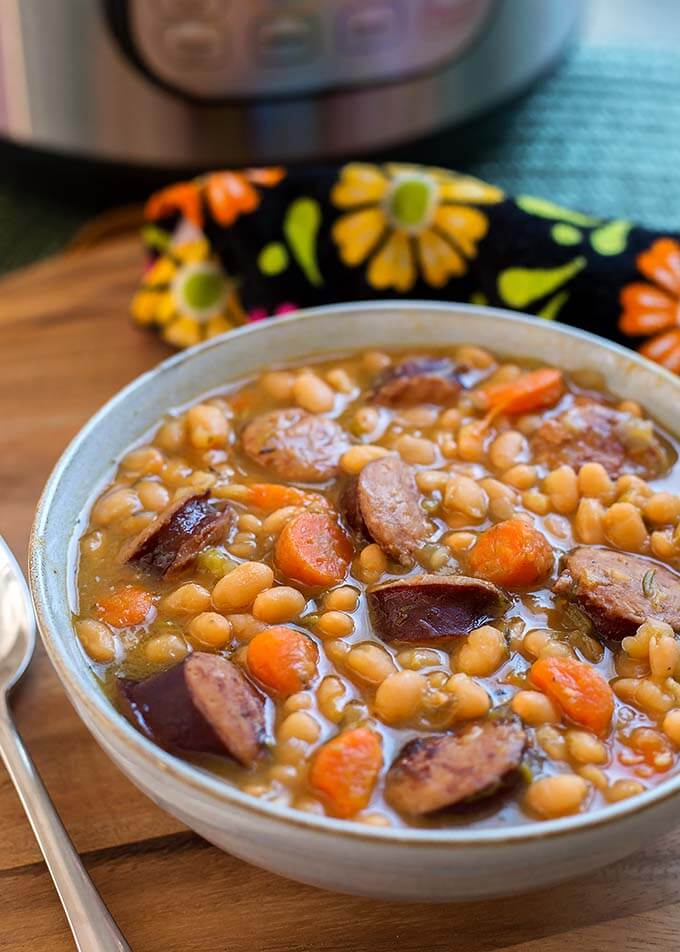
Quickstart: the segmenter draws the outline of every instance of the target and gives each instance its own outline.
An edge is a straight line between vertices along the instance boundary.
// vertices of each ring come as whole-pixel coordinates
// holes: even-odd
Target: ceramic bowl
[[[43,641],[70,700],[95,739],[133,783],[159,805],[220,848],[270,871],[324,888],[368,896],[409,900],[460,900],[520,892],[561,881],[619,859],[670,828],[680,813],[680,774],[633,799],[586,814],[553,821],[492,829],[384,829],[307,814],[251,797],[222,780],[159,749],[137,731],[111,706],[96,684],[71,626],[74,545],[94,490],[105,482],[123,451],[153,427],[168,408],[191,402],[206,392],[252,374],[269,365],[301,360],[309,356],[371,348],[416,348],[473,343],[507,355],[527,356],[572,370],[591,369],[600,373],[613,393],[642,402],[664,427],[677,433],[680,380],[629,351],[588,334],[543,321],[481,307],[413,302],[330,306],[246,328],[173,357],[132,383],[97,413],[70,445],[53,471],[39,504],[31,540],[30,581]]]

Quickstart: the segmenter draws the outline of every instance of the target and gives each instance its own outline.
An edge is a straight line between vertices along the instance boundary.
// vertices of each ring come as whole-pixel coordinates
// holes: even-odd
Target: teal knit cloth
[[[462,128],[449,130],[418,143],[392,149],[381,156],[451,167],[500,185],[508,194],[530,193],[602,217],[628,218],[652,228],[680,231],[680,59],[675,52],[617,48],[580,47],[562,61],[556,70],[523,97]],[[29,189],[6,180],[0,187],[0,271],[8,271],[58,250],[82,223],[107,206],[104,201],[87,198],[77,202],[61,199],[56,183],[52,198],[32,194]],[[115,201],[123,204],[136,196],[120,193]]]
[[[628,218],[652,229],[680,230],[680,59],[676,52],[587,47],[578,50],[523,99],[474,124],[461,161],[460,133],[452,132],[442,140],[446,164],[451,164],[505,189],[508,194],[530,193],[602,217]]]

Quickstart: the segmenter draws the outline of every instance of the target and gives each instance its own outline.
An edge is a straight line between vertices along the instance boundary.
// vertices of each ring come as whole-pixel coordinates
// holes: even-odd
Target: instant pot
[[[0,134],[15,144],[87,158],[144,166],[185,167],[286,161],[371,150],[430,133],[442,125],[463,121],[522,89],[554,60],[576,26],[580,0],[192,0],[2,0],[0,7]]]

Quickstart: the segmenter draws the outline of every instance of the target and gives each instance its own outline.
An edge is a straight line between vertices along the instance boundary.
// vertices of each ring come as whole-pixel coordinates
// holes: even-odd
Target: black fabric
[[[143,290],[175,295],[174,305],[164,300],[163,321],[158,321],[148,300],[142,321],[160,326],[167,339],[180,346],[244,322],[288,310],[332,303],[398,297],[474,302],[518,310],[574,325],[625,343],[645,341],[643,351],[673,369],[680,370],[680,341],[676,330],[680,288],[680,248],[674,235],[662,235],[624,220],[602,220],[532,196],[506,197],[494,186],[445,169],[396,163],[352,163],[309,170],[260,169],[212,173],[165,190],[150,199],[146,214],[152,226],[146,233],[151,262],[162,256],[185,268],[181,249],[205,238],[203,259],[220,268],[230,288],[231,304],[224,323],[214,319],[216,305],[201,294],[195,277],[194,290],[206,305],[205,314],[178,295],[179,281],[163,286],[150,270]],[[181,326],[167,320],[168,307],[185,319]]]

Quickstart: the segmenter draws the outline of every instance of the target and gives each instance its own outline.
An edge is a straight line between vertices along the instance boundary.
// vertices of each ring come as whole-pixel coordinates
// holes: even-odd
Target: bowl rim
[[[165,751],[139,732],[120,714],[102,692],[85,663],[75,664],[62,652],[53,631],[52,609],[44,588],[46,519],[60,479],[88,436],[104,421],[111,410],[126,402],[153,379],[173,373],[174,368],[211,349],[222,347],[236,336],[256,336],[271,325],[268,321],[243,326],[175,354],[133,379],[96,411],[74,436],[60,456],[45,485],[37,505],[29,542],[29,584],[42,642],[71,703],[84,721],[74,697],[99,724],[115,750],[118,744],[138,760],[151,762],[163,775],[221,805],[247,811],[264,819],[317,833],[360,840],[428,847],[478,847],[523,842],[536,842],[592,830],[651,809],[680,793],[680,773],[637,796],[581,814],[544,821],[531,821],[521,825],[483,828],[458,828],[374,827],[357,821],[317,815],[254,797],[222,778]],[[466,315],[500,318],[528,331],[535,326],[546,328],[545,320],[506,309],[462,303],[412,299],[398,300],[360,301],[314,307],[276,318],[276,326],[313,321],[322,316],[349,312],[412,311],[419,308]],[[579,339],[601,350],[612,352],[646,371],[654,372],[680,393],[680,377],[619,344],[567,324],[551,323],[548,328],[559,337]],[[471,323],[470,343],[474,343],[474,323]]]

